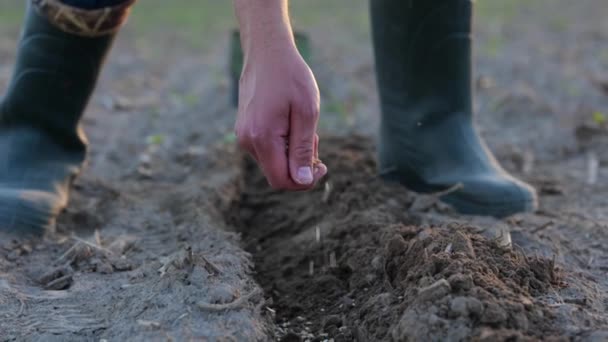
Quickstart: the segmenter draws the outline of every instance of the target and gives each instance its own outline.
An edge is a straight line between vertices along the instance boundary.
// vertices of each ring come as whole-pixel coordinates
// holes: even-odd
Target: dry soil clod
[[[447,295],[451,292],[451,287],[448,281],[444,279],[441,279],[429,286],[424,288],[421,288],[418,292],[418,299],[423,302],[426,301],[434,301],[439,299]]]
[[[67,266],[62,266],[54,269],[45,274],[38,279],[38,282],[43,285],[45,289],[50,290],[63,290],[68,288],[72,284],[73,280],[72,276],[74,271],[69,265]]]
[[[249,293],[245,295],[241,296],[232,302],[224,304],[220,304],[198,303],[197,305],[199,309],[209,311],[216,311],[233,310],[246,308],[249,304],[249,300],[250,300],[258,296],[262,295],[262,290],[256,287]]]

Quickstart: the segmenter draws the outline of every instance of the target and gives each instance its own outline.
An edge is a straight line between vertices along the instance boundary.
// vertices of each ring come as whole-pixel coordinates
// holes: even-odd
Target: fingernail
[[[300,167],[297,172],[296,178],[296,182],[302,185],[308,185],[312,184],[313,180],[312,168],[307,166],[308,167]]]

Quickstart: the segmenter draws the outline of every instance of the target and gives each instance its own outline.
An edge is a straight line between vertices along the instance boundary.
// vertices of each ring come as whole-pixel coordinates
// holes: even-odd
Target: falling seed
[[[309,263],[309,275],[312,276],[314,275],[314,261],[311,260]]]
[[[321,238],[320,227],[318,226],[315,227],[316,242],[319,243],[320,243]]]
[[[592,185],[596,183],[597,181],[598,176],[599,162],[597,157],[595,153],[591,152],[587,154],[587,184]]]
[[[445,250],[445,254],[446,253],[450,254],[452,250],[452,243],[449,243],[446,248]]]
[[[512,242],[511,235],[509,231],[505,229],[500,229],[499,235],[497,239],[497,241],[498,245],[504,248],[511,248],[512,246]]]
[[[332,251],[329,256],[329,263],[330,268],[336,268],[337,266],[336,257],[336,253]]]
[[[97,244],[97,245],[102,246],[102,242],[99,230],[97,229],[95,229],[94,234],[95,240]]]
[[[332,187],[331,182],[326,182],[324,186],[324,191],[322,200],[325,204],[328,201],[332,191]]]

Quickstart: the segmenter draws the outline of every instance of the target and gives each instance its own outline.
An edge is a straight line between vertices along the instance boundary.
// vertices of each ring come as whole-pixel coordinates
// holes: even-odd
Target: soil
[[[592,282],[559,267],[553,259],[525,253],[520,247],[510,248],[474,223],[432,223],[420,212],[435,211],[443,212],[444,222],[449,222],[450,210],[439,203],[434,196],[418,196],[376,178],[372,142],[363,137],[328,138],[322,158],[333,171],[322,189],[296,195],[268,191],[265,180],[252,162],[247,159],[243,195],[229,213],[229,220],[241,227],[245,245],[254,256],[256,278],[273,301],[271,313],[276,323],[275,338],[286,341],[299,340],[373,341],[516,340],[567,340],[581,335],[581,331],[568,329],[569,324],[577,324],[559,308],[570,303],[587,306],[588,295],[579,292],[571,298],[569,282],[593,286]],[[592,320],[593,315],[584,309],[581,314]]]
[[[139,4],[134,19],[118,39],[83,123],[91,143],[90,158],[54,231],[39,239],[0,236],[0,341],[144,341],[169,340],[250,341],[260,340],[311,341],[555,340],[608,341],[608,165],[607,143],[608,87],[608,9],[603,0],[545,0],[478,3],[475,107],[481,132],[505,169],[537,188],[541,206],[537,212],[499,220],[458,215],[431,195],[421,196],[377,179],[373,138],[379,117],[365,0],[353,0],[346,9],[340,0],[314,0],[292,3],[295,27],[311,36],[313,63],[322,93],[321,158],[330,168],[329,176],[314,192],[285,194],[271,191],[253,164],[238,152],[231,132],[234,118],[227,67],[231,19],[229,2],[178,0],[170,3],[152,0]],[[22,5],[0,4],[0,91],[6,87],[14,61],[19,19],[5,19]],[[193,38],[208,37],[202,46],[191,46],[187,37],[174,30],[175,24],[191,25],[193,10],[186,6],[198,6],[205,15],[205,28],[188,27]]]

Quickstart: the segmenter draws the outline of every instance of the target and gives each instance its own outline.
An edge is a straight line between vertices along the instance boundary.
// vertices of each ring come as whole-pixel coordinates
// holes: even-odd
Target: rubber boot
[[[6,94],[0,103],[0,231],[40,234],[53,227],[57,215],[67,205],[69,185],[80,170],[86,155],[86,140],[80,128],[79,122],[96,82],[102,64],[117,31],[126,18],[132,1],[125,2],[117,6],[95,10],[87,10],[70,7],[56,0],[32,0],[28,7],[25,24],[20,43],[15,70]]]
[[[440,198],[461,213],[501,217],[534,210],[537,204],[535,191],[528,185],[512,177],[503,170],[480,137],[473,123],[472,100],[472,0],[371,0],[371,13],[378,85],[382,112],[379,151],[380,173],[388,180],[397,181],[418,193],[445,192]]]

